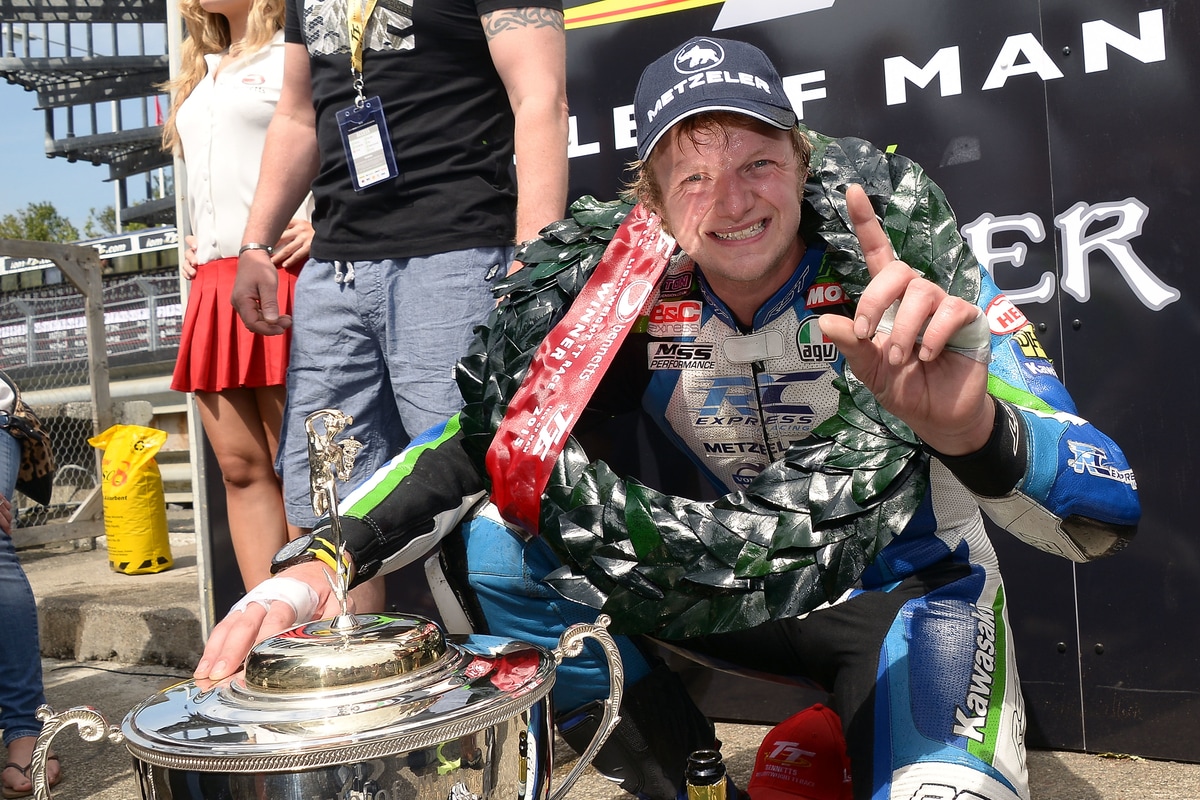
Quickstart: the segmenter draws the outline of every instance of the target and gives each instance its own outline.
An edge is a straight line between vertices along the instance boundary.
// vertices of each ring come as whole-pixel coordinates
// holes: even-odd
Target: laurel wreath
[[[882,547],[906,526],[927,492],[928,457],[910,428],[882,408],[849,370],[834,382],[841,396],[837,413],[770,466],[746,488],[709,503],[667,495],[615,473],[602,461],[592,461],[572,436],[558,459],[541,503],[540,532],[564,564],[547,579],[562,595],[610,614],[613,632],[651,634],[669,640],[738,630],[806,612],[836,599],[854,585]],[[899,257],[951,292],[973,300],[979,292],[979,267],[960,235],[944,194],[914,162],[853,138],[835,139],[805,130],[813,146],[812,169],[805,191],[801,231],[806,240],[826,242],[826,262],[837,274],[852,303],[857,301],[868,278],[859,244],[850,227],[844,191],[851,182],[863,185]],[[486,450],[538,347],[586,282],[631,205],[585,197],[571,205],[568,218],[549,226],[517,255],[527,265],[496,290],[507,298],[478,331],[475,345],[459,367],[458,379],[466,404],[461,416],[468,449],[483,475]]]

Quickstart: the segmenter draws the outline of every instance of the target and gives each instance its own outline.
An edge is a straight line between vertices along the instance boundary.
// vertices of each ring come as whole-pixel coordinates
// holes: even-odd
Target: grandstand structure
[[[178,351],[184,304],[181,294],[176,230],[172,227],[150,229],[56,248],[95,253],[88,260],[100,279],[77,283],[78,271],[41,257],[0,255],[0,366],[14,381],[48,427],[58,467],[53,502],[41,508],[20,494],[16,498],[24,516],[20,533],[37,545],[66,531],[32,533],[31,526],[45,526],[76,517],[100,483],[100,454],[88,440],[110,424],[138,424],[167,431],[167,442],[156,457],[168,503],[191,504],[194,500],[191,443],[194,437],[188,418],[187,395],[169,390],[170,377]],[[0,254],[10,245],[38,246],[0,239]],[[87,319],[92,307],[97,319]]]
[[[0,0],[0,77],[37,94],[37,107],[45,116],[45,155],[108,167],[110,181],[116,182],[117,214],[121,223],[139,222],[152,227],[175,224],[175,202],[168,184],[172,158],[161,150],[159,134],[168,99],[158,87],[169,78],[167,0]]]

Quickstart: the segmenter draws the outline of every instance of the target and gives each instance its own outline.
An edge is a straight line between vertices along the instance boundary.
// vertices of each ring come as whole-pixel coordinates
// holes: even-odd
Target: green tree
[[[90,239],[103,237],[117,233],[115,206],[109,205],[99,209],[94,207],[90,209],[84,228],[84,236]]]
[[[116,214],[114,206],[108,205],[101,209],[91,208],[84,229],[84,235],[90,239],[114,235],[118,233],[116,221]],[[122,226],[123,233],[147,228],[146,223],[134,222],[127,222]],[[143,204],[135,202],[134,207]]]
[[[70,243],[80,239],[79,232],[68,219],[59,214],[52,202],[32,202],[17,212],[0,217],[0,238],[23,239],[27,240],[62,243]]]

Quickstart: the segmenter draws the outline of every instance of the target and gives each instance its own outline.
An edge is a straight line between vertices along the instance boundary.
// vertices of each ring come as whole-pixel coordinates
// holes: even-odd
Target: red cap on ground
[[[839,716],[823,704],[816,704],[790,717],[769,731],[758,750],[753,774],[746,786],[752,800],[852,800],[850,765]]]

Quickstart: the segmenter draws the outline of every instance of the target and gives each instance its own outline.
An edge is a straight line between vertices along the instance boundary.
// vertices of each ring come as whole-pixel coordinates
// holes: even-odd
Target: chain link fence
[[[89,360],[83,293],[68,283],[8,293],[0,297],[0,367],[11,376],[48,429],[57,466],[54,495],[49,506],[38,506],[18,492],[17,499],[22,528],[67,518],[99,483],[99,454],[89,443],[95,417],[89,379]],[[125,376],[162,372],[162,361],[173,361],[178,348],[183,312],[176,269],[105,279],[103,290],[105,348],[114,382]]]

